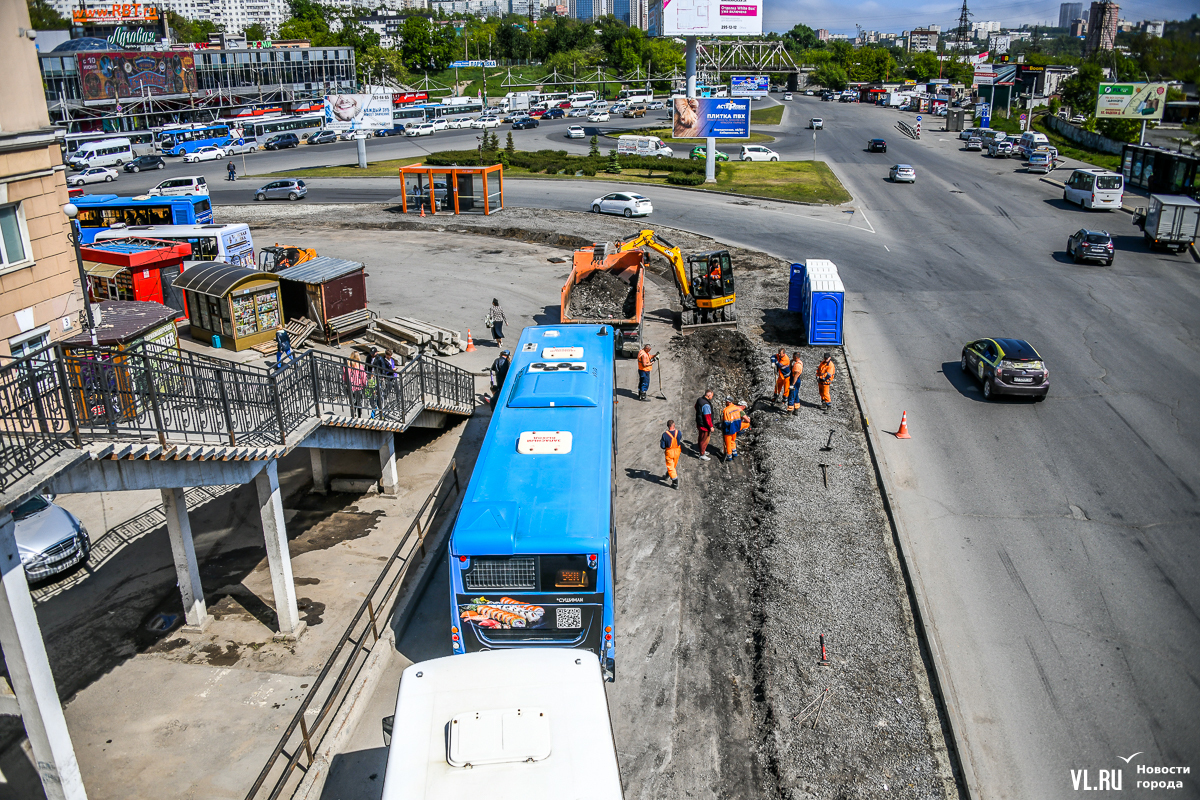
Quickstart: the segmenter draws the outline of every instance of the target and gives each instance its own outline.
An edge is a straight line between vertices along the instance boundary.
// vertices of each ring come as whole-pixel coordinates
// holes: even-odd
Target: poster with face
[[[326,96],[324,105],[325,127],[333,131],[342,132],[360,130],[368,131],[393,127],[392,110],[393,103],[391,93],[385,94],[343,94]]]

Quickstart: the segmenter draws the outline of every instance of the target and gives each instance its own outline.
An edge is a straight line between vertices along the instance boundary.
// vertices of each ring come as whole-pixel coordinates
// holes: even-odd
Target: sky
[[[764,30],[784,32],[800,22],[814,29],[825,28],[835,33],[856,34],[856,23],[866,30],[896,32],[930,24],[941,24],[944,30],[957,24],[962,0],[943,2],[923,0],[895,0],[885,3],[877,0],[764,0]],[[1023,23],[1057,25],[1060,3],[1055,0],[1013,0],[984,4],[967,1],[974,22],[996,20],[1006,27],[1016,27]],[[1122,2],[1118,0],[1121,18],[1136,22],[1148,19],[1174,20],[1187,19],[1197,12],[1196,0],[1156,0],[1152,2]],[[1082,0],[1087,7],[1091,0]]]

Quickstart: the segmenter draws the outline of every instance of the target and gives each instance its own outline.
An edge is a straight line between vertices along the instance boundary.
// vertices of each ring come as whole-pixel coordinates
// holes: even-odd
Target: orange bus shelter
[[[498,164],[480,167],[438,166],[415,164],[399,168],[399,174],[403,183],[402,206],[403,213],[437,213],[438,209],[458,214],[481,211],[486,215],[503,209],[503,166]]]

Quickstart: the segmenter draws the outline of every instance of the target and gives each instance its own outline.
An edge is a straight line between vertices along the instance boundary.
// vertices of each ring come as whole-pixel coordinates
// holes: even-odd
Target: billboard
[[[449,63],[449,68],[493,68],[497,66],[498,62],[494,60],[460,60]]]
[[[1122,119],[1161,120],[1166,102],[1167,88],[1166,83],[1100,83],[1095,113],[1096,119]]]
[[[742,35],[762,35],[763,0],[746,0],[742,2],[729,2],[702,0],[651,0],[649,11],[649,33],[653,36]]]
[[[91,101],[142,96],[162,96],[186,94],[197,91],[194,56],[191,52],[84,52],[76,55],[84,102]]]
[[[976,63],[974,66],[974,83],[977,85],[990,85],[995,82],[997,75],[994,64],[989,63]]]
[[[679,139],[715,138],[748,138],[750,122],[750,100],[746,98],[674,98],[672,137]]]
[[[324,105],[325,128],[338,132],[357,130],[370,130],[389,129],[393,127],[392,106],[393,95],[389,93],[381,94],[345,94],[325,96]]]
[[[135,3],[113,3],[111,6],[73,9],[71,13],[73,23],[78,26],[115,26],[125,24],[156,23],[160,19],[157,7]]]
[[[769,88],[768,76],[731,76],[731,97],[764,97],[768,94]]]

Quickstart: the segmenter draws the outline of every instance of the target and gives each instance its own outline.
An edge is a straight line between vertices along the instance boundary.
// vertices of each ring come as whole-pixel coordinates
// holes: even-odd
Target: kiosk
[[[191,266],[174,284],[184,295],[193,338],[216,346],[215,337],[219,337],[219,347],[239,351],[273,339],[275,332],[283,324],[279,280],[277,275],[219,262]]]

